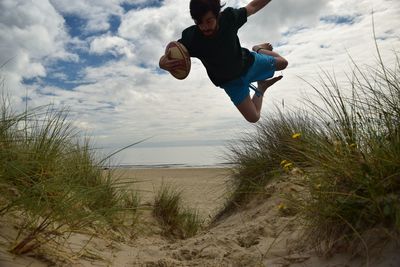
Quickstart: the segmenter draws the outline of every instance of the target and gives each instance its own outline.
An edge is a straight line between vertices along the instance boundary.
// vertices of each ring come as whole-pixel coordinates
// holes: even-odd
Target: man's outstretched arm
[[[271,0],[253,0],[245,7],[247,11],[247,15],[248,17],[254,14],[267,5]]]

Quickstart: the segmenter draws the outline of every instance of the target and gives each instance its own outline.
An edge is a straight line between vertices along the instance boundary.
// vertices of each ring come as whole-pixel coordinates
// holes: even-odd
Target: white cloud
[[[192,24],[189,13],[189,4],[187,0],[168,0],[159,8],[153,7],[130,11],[122,17],[121,25],[117,33],[122,37],[136,44],[136,48],[137,54],[141,55],[138,63],[153,66],[158,65],[158,59],[163,52],[167,42],[179,39],[182,30],[186,27]]]
[[[269,95],[274,102],[279,104],[283,98],[287,104],[299,105],[299,98],[302,93],[311,95],[312,91],[308,85],[300,79],[305,79],[310,82],[314,81],[322,71],[334,72],[339,82],[347,80],[345,72],[349,74],[351,69],[351,57],[361,66],[365,64],[373,66],[377,63],[377,57],[373,34],[371,10],[376,6],[380,7],[374,10],[375,28],[378,39],[377,43],[384,60],[390,65],[393,61],[393,52],[400,44],[400,21],[397,14],[400,14],[400,5],[392,1],[378,1],[380,3],[369,1],[329,1],[329,12],[324,12],[324,15],[342,16],[347,15],[357,17],[353,24],[337,24],[320,22],[314,26],[281,38],[284,45],[276,49],[289,60],[289,68],[284,71],[285,78],[270,90]]]
[[[0,64],[6,63],[1,70],[1,75],[5,78],[8,87],[13,89],[16,96],[25,94],[20,83],[22,78],[31,78],[46,75],[45,63],[49,58],[66,59],[71,58],[75,56],[65,51],[64,45],[67,41],[67,36],[64,29],[64,22],[63,17],[59,15],[52,5],[46,0],[27,1],[19,0],[2,0],[0,3]]]
[[[78,126],[85,125],[84,130],[93,129],[93,134],[97,136],[101,135],[106,144],[117,143],[121,146],[127,142],[156,134],[160,139],[179,140],[199,138],[198,133],[202,131],[205,139],[213,139],[220,138],[219,134],[228,121],[235,121],[231,118],[233,113],[236,119],[241,118],[236,110],[232,109],[230,101],[221,90],[211,86],[200,76],[193,75],[184,81],[171,80],[169,75],[159,75],[150,70],[131,66],[126,62],[119,62],[96,68],[87,69],[86,76],[88,81],[93,80],[97,83],[80,86],[71,91],[48,88],[41,93],[50,94],[56,94],[47,98],[47,102],[51,97],[53,103],[66,105],[72,107],[72,114]],[[220,114],[220,118],[215,119],[214,114]],[[195,71],[201,66],[194,66]],[[43,104],[37,101],[36,105]],[[209,110],[206,114],[203,109]]]
[[[109,19],[109,15],[115,15],[120,16],[123,12],[123,8],[119,5],[124,1],[118,0],[71,0],[67,1],[61,0],[51,0],[51,2],[58,11],[64,14],[73,15],[79,16],[81,18],[87,20],[87,24],[82,25],[85,32],[90,33],[101,31],[106,31],[110,28]]]
[[[128,58],[134,58],[134,53],[135,47],[133,43],[131,43],[124,39],[116,36],[105,35],[105,36],[96,37],[91,41],[89,51],[90,53],[101,54],[109,53],[115,56],[125,56]]]

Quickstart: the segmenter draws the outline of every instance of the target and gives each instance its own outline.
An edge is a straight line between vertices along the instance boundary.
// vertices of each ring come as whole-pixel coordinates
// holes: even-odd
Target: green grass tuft
[[[203,223],[199,215],[198,211],[182,207],[182,199],[181,192],[176,190],[170,185],[163,184],[160,188],[155,197],[153,214],[162,225],[163,229],[165,235],[173,237],[186,238],[194,236],[201,228]]]
[[[310,198],[301,204],[303,213],[309,225],[310,237],[316,244],[328,243],[331,248],[343,240],[350,241],[358,240],[368,250],[367,246],[364,241],[364,235],[370,230],[376,228],[382,228],[393,237],[400,231],[400,130],[400,101],[399,60],[393,69],[385,67],[383,63],[375,67],[369,67],[362,70],[357,64],[346,88],[341,88],[337,82],[334,75],[325,74],[325,79],[329,82],[322,82],[319,88],[313,87],[325,104],[323,108],[314,104],[309,104],[316,113],[319,121],[319,131],[323,133],[327,138],[304,142],[302,152],[316,169],[308,174],[309,182]]]
[[[217,219],[227,213],[233,212],[236,208],[244,205],[256,195],[261,195],[265,194],[265,186],[276,178],[280,177],[289,168],[284,166],[283,162],[290,164],[296,162],[297,166],[305,167],[309,165],[305,156],[298,152],[298,143],[297,136],[299,133],[311,135],[316,135],[309,129],[313,129],[313,122],[303,113],[286,116],[279,111],[275,116],[266,119],[263,123],[257,124],[255,133],[247,134],[238,141],[231,143],[228,157],[230,162],[234,163],[232,178],[231,193],[223,210],[217,215]]]

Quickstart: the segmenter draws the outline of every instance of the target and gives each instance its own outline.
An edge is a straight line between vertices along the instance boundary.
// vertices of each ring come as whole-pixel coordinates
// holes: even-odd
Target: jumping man
[[[272,85],[283,77],[281,76],[272,78],[275,71],[285,69],[288,64],[287,60],[274,51],[271,44],[265,43],[253,46],[252,51],[241,47],[237,32],[247,21],[247,17],[251,16],[267,5],[272,0],[254,0],[244,7],[236,9],[228,7],[221,11],[222,6],[219,0],[190,0],[190,13],[195,25],[187,28],[182,32],[182,38],[177,41],[186,47],[191,57],[195,57],[201,60],[211,81],[217,86],[223,88],[238,109],[247,121],[254,123],[258,121],[260,117],[263,97],[264,92]],[[182,61],[169,59],[167,55],[163,55],[159,61],[160,68],[168,71],[178,69],[182,66]],[[249,86],[255,90],[255,94],[250,98]],[[250,84],[256,80],[258,84],[256,88]]]

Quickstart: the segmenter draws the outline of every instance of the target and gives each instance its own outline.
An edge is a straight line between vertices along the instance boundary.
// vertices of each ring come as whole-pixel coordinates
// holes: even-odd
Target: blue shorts
[[[233,103],[237,106],[248,96],[250,92],[249,87],[252,82],[264,80],[273,77],[276,69],[276,61],[274,57],[264,54],[258,53],[251,51],[255,58],[254,63],[250,67],[246,73],[237,79],[228,82],[220,86],[229,96]]]

